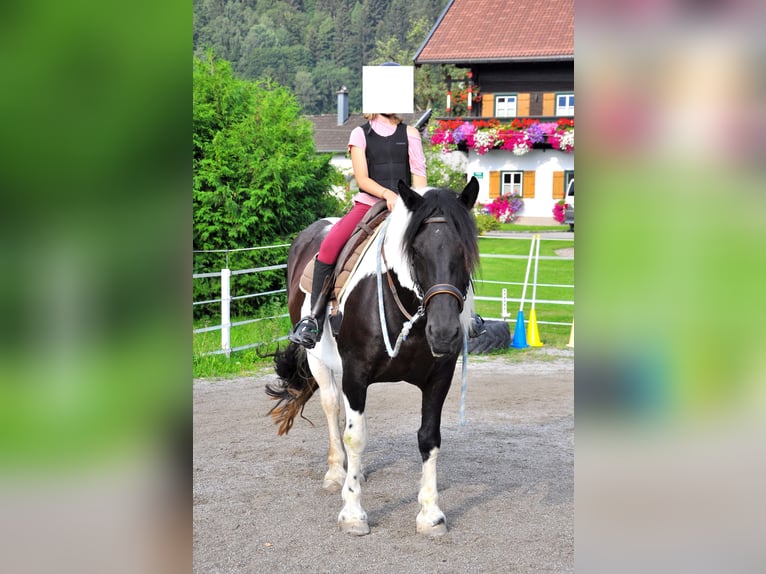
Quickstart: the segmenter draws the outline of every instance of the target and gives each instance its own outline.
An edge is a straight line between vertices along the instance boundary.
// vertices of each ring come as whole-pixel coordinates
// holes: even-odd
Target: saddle
[[[345,285],[355,270],[357,265],[372,243],[375,232],[389,214],[386,201],[380,201],[371,207],[357,226],[339,255],[333,275],[334,286],[328,300],[330,307],[330,320],[334,336],[338,333],[342,316],[339,310],[339,300]],[[311,293],[313,275],[316,257],[312,257],[304,269],[300,281],[300,288],[307,294]]]

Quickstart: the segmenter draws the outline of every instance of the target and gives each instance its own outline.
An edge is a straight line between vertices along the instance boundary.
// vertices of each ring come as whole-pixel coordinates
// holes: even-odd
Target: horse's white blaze
[[[436,466],[439,449],[435,446],[431,451],[428,458],[423,464],[421,483],[418,499],[420,506],[420,511],[417,517],[417,522],[419,529],[424,528],[428,529],[440,523],[445,522],[445,517],[438,505],[438,496],[436,472]]]
[[[362,456],[365,448],[367,439],[366,418],[365,414],[352,410],[344,395],[344,401],[346,416],[346,424],[343,436],[343,442],[346,448],[348,465],[345,482],[342,491],[342,497],[344,504],[338,518],[340,524],[362,523],[366,525],[367,516],[361,505]]]

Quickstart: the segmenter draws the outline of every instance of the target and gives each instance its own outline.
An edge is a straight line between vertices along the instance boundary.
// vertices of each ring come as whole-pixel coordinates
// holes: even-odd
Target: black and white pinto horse
[[[371,249],[365,253],[338,302],[343,318],[337,337],[332,337],[329,320],[319,343],[311,351],[292,343],[283,351],[278,351],[274,360],[280,383],[267,386],[267,393],[279,402],[270,412],[280,426],[279,434],[286,433],[318,385],[329,429],[328,469],[322,487],[331,492],[342,491],[343,507],[337,520],[341,530],[356,536],[370,533],[366,513],[361,504],[361,485],[364,480],[362,458],[367,439],[365,408],[367,389],[371,383],[405,381],[418,387],[422,393],[422,418],[417,440],[423,462],[421,483],[418,498],[420,509],[416,519],[418,533],[441,536],[447,529],[445,516],[438,505],[436,462],[441,443],[440,425],[442,409],[473,314],[471,278],[479,259],[476,226],[470,211],[478,195],[478,183],[474,177],[460,194],[448,189],[429,189],[418,192],[399,182],[399,199]],[[301,232],[291,246],[288,258],[288,301],[292,322],[309,313],[309,302],[298,286],[303,268],[316,253],[332,222],[322,219]],[[340,399],[345,406],[345,428],[341,434]]]

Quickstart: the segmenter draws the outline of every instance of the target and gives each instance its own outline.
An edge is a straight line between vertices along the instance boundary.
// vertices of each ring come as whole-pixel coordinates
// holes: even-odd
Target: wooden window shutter
[[[482,96],[482,108],[481,113],[482,117],[494,117],[494,94],[489,93],[484,93]]]
[[[564,171],[554,171],[553,175],[552,198],[557,200],[564,198],[565,189],[564,182]]]
[[[530,93],[519,93],[517,99],[517,116],[522,117],[526,117],[530,115]]]
[[[555,93],[543,93],[543,116],[555,116]]]
[[[535,198],[535,178],[536,172],[532,170],[533,171],[523,171],[523,187],[522,194],[523,198],[527,198],[531,199]]]
[[[500,171],[491,171],[489,177],[489,195],[490,199],[498,198],[500,194]]]

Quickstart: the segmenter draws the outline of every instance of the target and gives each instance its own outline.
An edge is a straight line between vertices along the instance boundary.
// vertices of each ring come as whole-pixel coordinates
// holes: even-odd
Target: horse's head
[[[402,238],[402,254],[409,263],[412,282],[421,299],[426,315],[425,332],[432,354],[436,356],[459,353],[462,346],[464,325],[471,319],[472,303],[466,308],[465,301],[470,289],[471,276],[479,258],[476,226],[471,210],[477,198],[479,187],[477,179],[472,178],[460,195],[449,189],[432,189],[421,196],[400,181],[399,194],[403,205],[410,214]]]

